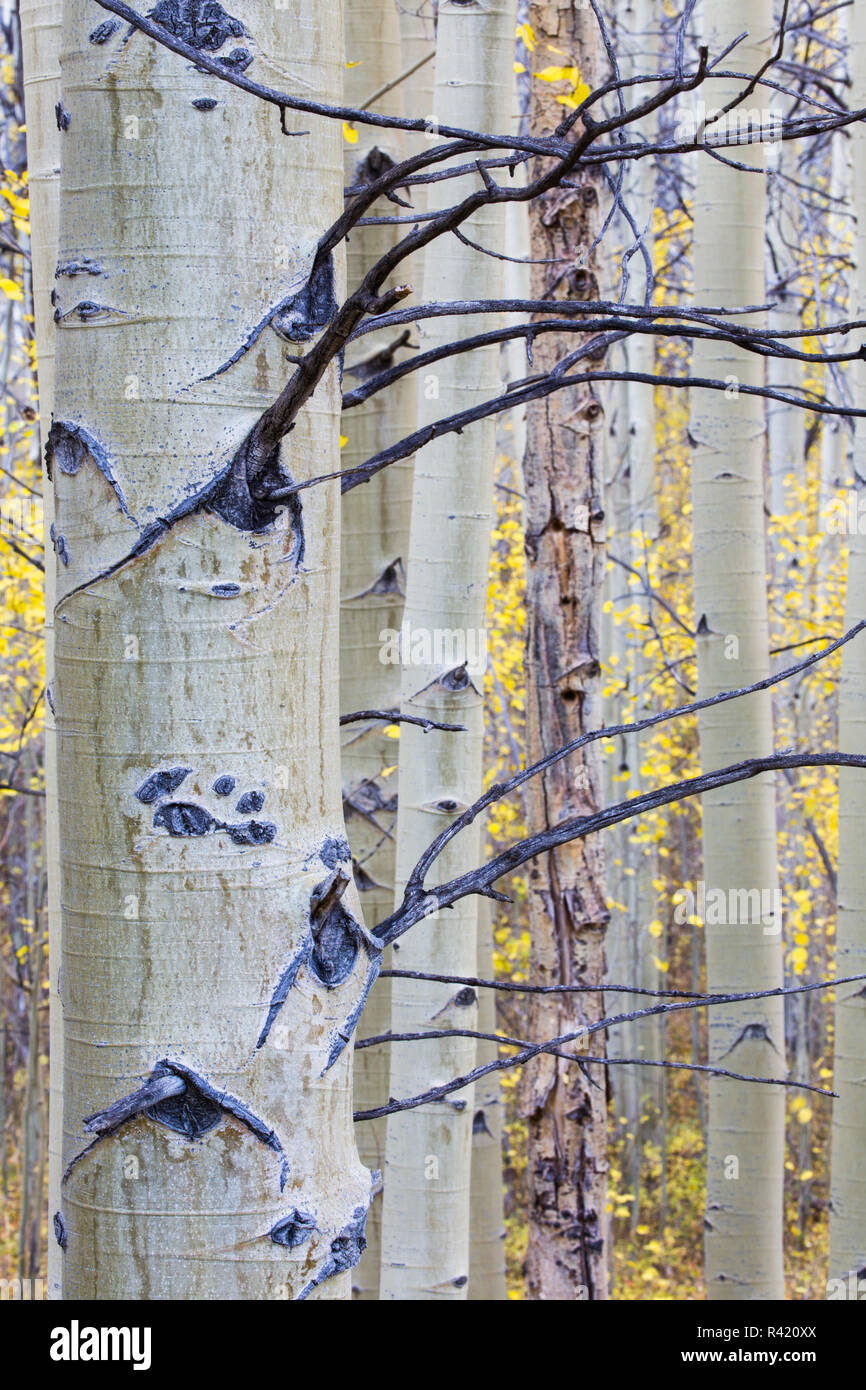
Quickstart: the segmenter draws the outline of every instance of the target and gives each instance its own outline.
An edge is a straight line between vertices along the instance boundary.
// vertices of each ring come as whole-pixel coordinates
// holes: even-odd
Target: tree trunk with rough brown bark
[[[600,719],[599,668],[600,597],[604,565],[599,426],[603,410],[592,390],[582,387],[557,392],[528,408],[525,472],[527,499],[527,762],[532,762],[596,724]],[[606,1229],[606,1088],[603,1076],[588,1077],[576,1063],[547,1056],[532,1065],[525,1095],[529,1132],[529,1244],[526,1268],[529,1298],[549,1300],[606,1299],[608,1280]],[[606,903],[601,847],[594,837],[563,847],[535,862],[530,871],[531,977],[535,984],[598,983],[599,994],[533,997],[531,1037],[550,1038],[602,1018]],[[599,188],[585,176],[580,188],[558,190],[539,199],[530,210],[531,256],[556,263],[532,266],[532,297],[589,299],[598,292],[594,267],[582,262],[598,224]],[[594,86],[599,67],[597,25],[591,10],[578,10],[569,0],[532,4],[529,21],[538,42],[533,67],[578,66],[582,80]],[[598,806],[596,759],[576,754],[527,785],[527,813],[531,832],[570,816],[591,814]],[[564,85],[532,81],[531,133],[553,130],[568,109],[558,102]],[[535,343],[533,371],[546,374],[575,341],[551,333]]]

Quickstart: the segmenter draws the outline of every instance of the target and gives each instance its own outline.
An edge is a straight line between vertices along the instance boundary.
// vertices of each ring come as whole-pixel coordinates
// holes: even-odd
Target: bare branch
[[[493,1060],[422,1094],[402,1100],[390,1100],[387,1105],[370,1110],[355,1112],[355,1121],[373,1119],[444,1099],[448,1095],[471,1084],[485,1075],[523,1065],[541,1054],[555,1052],[564,1045],[626,1021],[689,1009],[800,994],[866,979],[865,974],[834,981],[823,981],[808,985],[716,996],[699,1000],[670,1003],[607,1018],[539,1044],[529,1044],[514,1056]],[[758,1078],[731,1073],[733,1079],[791,1086],[796,1084],[784,1078]],[[831,1097],[836,1093],[816,1087],[808,1087]],[[680,1064],[688,1069],[698,1064]],[[580,1055],[575,1060],[587,1060]]]

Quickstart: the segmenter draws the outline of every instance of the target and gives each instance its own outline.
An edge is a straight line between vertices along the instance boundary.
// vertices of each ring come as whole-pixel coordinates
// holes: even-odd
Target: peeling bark
[[[592,390],[560,391],[528,407],[525,470],[528,634],[527,643],[527,764],[600,723],[599,666],[600,606],[604,559],[600,426],[603,410]],[[529,1242],[526,1271],[529,1298],[550,1300],[607,1298],[606,1181],[606,1090],[576,1064],[548,1055],[531,1066],[523,1095],[529,1127]],[[598,984],[599,994],[534,996],[530,1013],[530,1037],[553,1037],[595,1022],[603,1016],[604,940],[608,918],[601,847],[592,837],[561,847],[529,868],[531,954],[530,975],[536,984]],[[598,225],[599,184],[586,178],[577,189],[560,189],[541,198],[530,209],[531,254],[536,261],[557,258],[557,264],[532,266],[532,297],[589,299],[598,295],[597,267],[584,259]],[[592,814],[598,808],[598,771],[589,748],[526,784],[527,822],[531,834],[568,817]],[[560,0],[530,6],[530,23],[539,42],[534,64],[541,69],[552,61],[546,44],[567,54],[556,62],[577,64],[583,81],[594,87],[600,74],[596,20],[592,13]],[[533,81],[530,117],[533,135],[552,130],[563,116],[556,85]],[[534,372],[544,374],[575,344],[550,333],[534,346]]]

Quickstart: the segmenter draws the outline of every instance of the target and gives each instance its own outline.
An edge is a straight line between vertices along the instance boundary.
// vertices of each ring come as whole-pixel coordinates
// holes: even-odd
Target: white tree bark
[[[848,1297],[850,1272],[866,1279],[866,1186],[863,1157],[866,1134],[866,989],[854,983],[838,988],[835,1006],[835,1057],[833,1086],[840,1097],[834,1102],[832,1131],[829,1277],[844,1279]],[[866,972],[866,866],[863,854],[863,827],[866,822],[866,780],[840,768],[837,954],[837,976]],[[844,648],[839,698],[839,747],[842,752],[862,752],[866,744],[866,649],[859,639]],[[858,315],[866,302],[866,134],[858,124],[853,131],[853,185],[856,220],[855,279]],[[846,622],[858,621],[863,611],[863,596],[866,591],[866,522],[849,534]],[[860,84],[866,59],[866,3],[857,0],[851,17],[851,72]],[[855,436],[854,466],[859,517],[866,517],[866,432],[858,421]]]
[[[474,1086],[470,1199],[470,1250],[467,1298],[471,1301],[503,1301],[507,1300],[502,1172],[503,1105],[500,1072],[491,1072]],[[487,901],[480,900],[477,907],[478,972],[479,978],[492,978],[494,971],[494,940],[491,908]],[[497,1023],[494,990],[482,989],[478,1001],[478,1027],[480,1032],[493,1033]],[[500,1052],[496,1042],[478,1040],[475,1065],[479,1067],[496,1060]]]
[[[492,419],[427,447],[416,460],[404,625],[408,624],[402,699],[403,712],[466,726],[466,733],[430,732],[404,726],[400,741],[397,871],[398,892],[428,840],[478,796],[481,786],[483,668],[467,647],[483,641],[491,522],[495,424]],[[473,1098],[469,1088],[451,1103],[428,1105],[388,1119],[384,1187],[381,1297],[387,1300],[466,1298]],[[438,118],[486,129],[505,129],[510,119],[515,17],[514,0],[491,0],[469,7],[448,0],[439,5],[434,106]],[[404,968],[471,976],[476,970],[476,905],[468,898],[440,918],[426,920],[423,932],[402,941],[394,963]],[[496,347],[449,359],[419,382],[419,424],[495,394],[500,356]],[[424,270],[424,300],[497,297],[501,292],[501,263],[450,239],[437,241],[428,249]],[[393,981],[392,1027],[395,1032],[476,1026],[475,991],[423,982]],[[403,1098],[474,1066],[475,1046],[471,1038],[392,1045],[390,1094]],[[449,877],[480,862],[480,826],[459,836],[437,862],[436,873]],[[503,213],[496,207],[482,210],[466,224],[465,233],[482,246],[501,250]],[[478,184],[475,177],[429,186],[429,207],[448,206]],[[419,337],[425,349],[452,338],[454,321],[433,319]],[[483,332],[483,317],[470,331]]]
[[[50,426],[54,387],[55,330],[51,300],[57,257],[60,163],[60,133],[54,110],[60,97],[60,58],[61,0],[21,0],[20,11],[27,131],[28,179],[31,213],[31,262],[37,359],[41,441],[43,452],[43,517],[45,545],[45,687],[50,690],[53,683],[54,653],[53,612],[56,588],[51,534],[54,518],[52,487],[45,471],[44,448]],[[62,1018],[56,991],[60,959],[60,886],[58,854],[56,729],[50,701],[44,703],[44,781],[46,794],[44,824],[44,859],[47,869],[47,908],[49,945],[50,1044],[49,1049],[49,1212],[59,1209],[62,1165],[62,1076],[63,1054]],[[50,1239],[47,1254],[47,1297],[59,1298],[62,1274],[59,1245]]]
[[[65,1181],[55,1229],[64,1248],[64,1296],[100,1300],[346,1298],[371,1191],[353,1138],[350,1029],[374,969],[353,886],[335,903],[349,860],[340,805],[337,693],[339,502],[335,487],[316,487],[288,508],[253,499],[278,472],[300,479],[338,466],[339,386],[334,368],[263,475],[248,476],[241,442],[291,370],[285,360],[320,328],[331,301],[326,270],[307,289],[317,238],[343,205],[340,126],[304,118],[305,137],[285,138],[274,112],[76,0],[64,12],[57,376],[51,444],[59,551],[55,700],[60,777],[63,949]],[[294,0],[284,9],[248,0],[225,10],[158,5],[154,18],[238,64],[251,54],[258,80],[332,98],[341,92],[341,4]]]
[[[762,679],[769,671],[763,488],[764,414],[758,399],[736,394],[737,383],[764,384],[761,364],[722,345],[695,342],[693,373],[729,379],[729,393],[693,392],[691,414],[694,527],[694,583],[700,698]],[[715,1077],[710,1083],[705,1234],[707,1291],[709,1299],[777,1299],[783,1297],[782,1224],[784,1093],[781,1087],[753,1086]],[[695,197],[695,281],[705,302],[735,305],[761,303],[764,298],[764,184],[762,175],[742,173],[701,155]],[[768,776],[703,797],[703,871],[708,890],[721,889],[728,904],[733,890],[756,890],[771,895],[777,890],[774,781]],[[738,921],[706,922],[707,988],[723,992],[770,989],[782,985],[781,921],[777,917],[764,923],[753,905],[733,911]],[[750,1074],[778,1077],[784,1074],[784,1031],[781,999],[711,1009],[709,1023],[709,1061]],[[763,694],[709,709],[699,721],[702,767],[709,769],[771,752],[773,735],[770,698]],[[734,0],[722,11],[707,5],[705,31],[712,59],[724,43],[747,29],[750,35],[737,48],[737,69],[753,73],[766,58],[772,26],[770,4]],[[744,87],[740,81],[712,82],[712,107],[720,108]],[[763,168],[763,146],[737,146],[736,159]],[[743,103],[748,108],[768,105],[761,95]]]
[[[340,699],[342,712],[397,709],[400,698],[400,667],[381,660],[383,630],[399,628],[402,617],[412,489],[412,461],[407,459],[377,474],[368,485],[348,492],[343,504]],[[376,721],[346,725],[342,742],[343,798],[357,881],[369,927],[391,914],[394,898],[397,743],[385,733],[386,724]],[[349,0],[346,16],[346,104],[358,106],[404,71],[398,14],[392,0]],[[408,375],[344,416],[342,462],[350,468],[413,430],[415,421],[415,382]],[[400,133],[358,125],[356,142],[344,146],[347,187],[377,175],[389,159],[397,163],[403,155]],[[395,347],[404,335],[387,330],[366,336],[346,354],[345,377],[354,386],[371,370],[380,370],[405,355],[405,346]],[[355,1100],[358,1110],[377,1108],[388,1100],[389,1049],[383,1046],[361,1050],[355,1058]],[[347,262],[349,284],[353,287],[406,228],[374,226],[357,228],[350,239]],[[380,1257],[381,1195],[372,1204],[367,1227],[368,1247],[352,1280],[355,1298],[378,1299]],[[385,1119],[363,1122],[357,1128],[358,1151],[367,1166],[381,1173],[384,1167]],[[390,980],[377,981],[364,1013],[364,1034],[384,1034],[390,1026]],[[403,86],[399,86],[375,103],[375,111],[403,115]],[[370,212],[384,217],[399,210],[384,198]]]

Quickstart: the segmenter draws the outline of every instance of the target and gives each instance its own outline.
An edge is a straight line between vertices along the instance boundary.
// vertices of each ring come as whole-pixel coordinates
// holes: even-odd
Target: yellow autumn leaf
[[[343,121],[343,134],[344,138],[348,143],[353,144],[357,143],[358,139],[358,132],[350,123]]]
[[[574,66],[565,67],[561,66],[549,66],[536,72],[535,76],[541,80],[548,82],[569,81],[573,86],[580,80],[580,70]]]
[[[528,23],[522,23],[517,25],[515,36],[523,41],[526,46],[530,51],[534,51],[537,44],[534,33],[531,27]]]
[[[23,293],[20,286],[13,280],[6,278],[0,277],[0,286],[7,298],[16,301],[23,301]]]
[[[576,109],[585,99],[591,93],[589,88],[586,84],[580,83],[574,90],[572,94],[567,96],[561,95],[556,98],[557,102],[566,106],[572,109]]]

